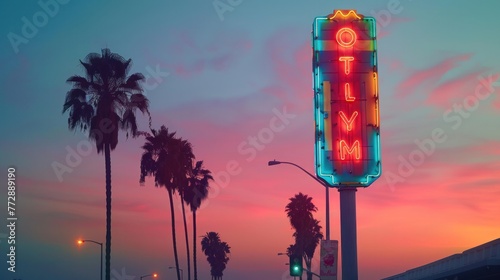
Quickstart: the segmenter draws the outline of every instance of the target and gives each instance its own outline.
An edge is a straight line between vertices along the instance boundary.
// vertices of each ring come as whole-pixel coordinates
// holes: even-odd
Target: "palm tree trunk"
[[[181,203],[183,215],[184,228],[186,244],[187,254],[187,266],[188,276],[188,280],[191,280],[191,276],[190,271],[191,273],[190,267],[191,269],[190,262],[190,254],[188,234],[186,218],[185,211],[184,201],[182,191],[180,193]]]
[[[106,237],[105,260],[105,270],[106,280],[110,280],[110,269],[111,247],[111,167],[110,144],[106,142],[105,147],[105,163],[106,185]]]
[[[180,276],[179,267],[178,255],[176,243],[175,224],[174,206],[173,201],[172,194],[172,190],[169,188],[167,188],[167,193],[168,191],[170,205],[171,211],[171,217],[172,227],[171,225],[172,233],[172,239],[173,243],[174,257],[176,266],[177,276],[178,280],[181,280]]]
[[[194,276],[194,280],[198,280],[197,277],[197,269],[196,250],[196,211],[197,210],[193,211],[193,262]]]
[[[313,277],[311,276],[313,276],[311,272],[308,271],[311,271],[311,259],[307,260],[309,261],[306,260],[306,266],[308,270],[307,273],[307,280],[312,280]]]

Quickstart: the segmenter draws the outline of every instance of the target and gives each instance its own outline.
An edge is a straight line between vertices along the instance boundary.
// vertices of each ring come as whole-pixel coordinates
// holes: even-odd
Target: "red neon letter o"
[[[350,28],[342,28],[337,32],[336,37],[336,39],[339,45],[340,45],[343,47],[352,47],[356,41],[357,40],[355,32]],[[346,32],[347,33],[350,35],[350,40],[346,42],[343,37],[343,36]]]

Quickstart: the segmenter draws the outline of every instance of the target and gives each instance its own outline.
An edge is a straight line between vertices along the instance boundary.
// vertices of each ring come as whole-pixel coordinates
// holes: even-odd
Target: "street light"
[[[181,275],[181,279],[183,279],[183,270],[180,268],[178,268],[179,271],[180,269]],[[176,267],[168,267],[168,269],[177,269]]]
[[[100,246],[100,250],[101,254],[100,259],[100,279],[102,280],[102,266],[103,260],[102,262],[103,252],[103,243],[92,240],[85,240],[79,239],[77,242],[77,244],[81,246],[82,245],[86,242],[90,242],[96,244]]]
[[[326,193],[326,202],[325,206],[326,210],[326,240],[330,240],[330,231],[329,202],[329,185],[324,182],[300,166],[294,163],[290,162],[272,160],[268,162],[268,166],[278,165],[279,164],[287,164],[292,165],[298,168],[304,172],[316,181],[325,187]]]
[[[152,276],[153,278],[157,278],[158,276],[159,275],[155,273],[153,274],[149,274],[141,276],[140,275],[140,280],[141,280],[146,277]]]

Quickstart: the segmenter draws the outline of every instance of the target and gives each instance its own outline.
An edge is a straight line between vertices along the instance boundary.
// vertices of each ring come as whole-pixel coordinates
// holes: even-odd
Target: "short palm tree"
[[[293,235],[295,238],[295,244],[289,248],[294,251],[294,252],[303,256],[308,271],[307,273],[308,280],[312,280],[312,275],[309,271],[311,271],[311,262],[316,248],[323,236],[321,232],[321,227],[318,220],[314,219],[313,212],[317,211],[316,207],[312,202],[312,197],[300,193],[289,199],[291,200],[286,206],[285,211],[290,220],[290,222],[295,231]]]
[[[105,158],[106,196],[106,235],[105,258],[105,279],[110,280],[111,240],[111,151],[116,148],[118,141],[118,132],[121,128],[133,137],[137,136],[136,110],[149,114],[147,98],[142,93],[140,82],[144,81],[144,76],[139,73],[128,75],[131,65],[131,59],[126,60],[121,56],[103,48],[101,54],[95,53],[89,53],[81,63],[85,70],[85,77],[74,75],[66,81],[72,84],[72,89],[67,92],[65,102],[63,106],[63,113],[69,110],[68,125],[70,130],[81,130],[89,133],[89,138],[95,142],[98,153],[104,153]]]
[[[197,161],[195,167],[192,169],[191,176],[189,179],[189,184],[184,193],[184,201],[189,205],[191,210],[193,214],[193,258],[194,276],[194,280],[197,280],[197,261],[196,256],[197,251],[196,246],[196,211],[200,208],[202,201],[206,199],[208,195],[209,181],[214,179],[213,178],[210,170],[204,169],[203,165],[203,161]]]
[[[294,244],[290,244],[288,248],[287,246],[286,253],[286,255],[289,256],[291,256],[295,254],[295,252],[296,248],[295,250],[296,245]]]
[[[204,252],[211,267],[211,272],[212,280],[217,280],[222,279],[223,273],[229,260],[228,254],[230,253],[230,247],[226,242],[222,242],[218,233],[214,232],[208,232],[203,238],[201,242],[202,247],[202,251]]]
[[[175,133],[170,133],[164,125],[158,130],[151,129],[151,134],[146,135],[146,142],[142,147],[144,150],[141,160],[141,168],[140,183],[144,184],[146,176],[154,176],[155,180],[155,186],[160,187],[165,187],[169,197],[171,217],[171,225],[174,256],[176,267],[179,267],[178,254],[177,250],[175,226],[175,219],[173,198],[173,194],[177,189],[178,184],[186,177],[182,167],[183,157],[188,157],[192,154],[191,147],[187,141],[175,137]],[[180,280],[180,273],[177,269],[177,278]],[[180,149],[180,147],[185,147],[185,149]]]
[[[296,244],[302,244],[303,254],[303,258],[308,271],[307,272],[307,279],[312,280],[312,273],[310,273],[312,265],[312,259],[314,255],[316,249],[320,241],[323,237],[323,234],[321,232],[321,227],[318,220],[312,218],[309,223],[304,230],[295,232],[294,236],[296,240]]]
[[[287,216],[290,220],[291,225],[294,229],[303,228],[307,225],[309,220],[313,219],[313,212],[317,212],[317,208],[312,202],[312,197],[300,193],[289,199],[290,201],[286,206],[285,211],[287,214]]]

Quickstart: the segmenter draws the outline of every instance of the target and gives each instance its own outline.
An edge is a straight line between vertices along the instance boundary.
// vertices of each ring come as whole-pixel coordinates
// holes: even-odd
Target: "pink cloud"
[[[497,98],[493,103],[493,105],[494,109],[499,110],[500,110],[500,99]]]
[[[296,30],[292,29],[285,29],[278,31],[269,38],[265,45],[265,55],[269,64],[264,67],[267,69],[272,69],[272,83],[266,86],[261,90],[265,93],[285,101],[291,109],[301,112],[311,109],[313,92],[311,84],[311,79],[304,79],[304,77],[311,77],[311,57],[312,53],[309,41],[301,42],[299,46],[287,43],[295,36]],[[287,48],[282,47],[287,44]]]
[[[413,71],[406,80],[399,84],[396,90],[396,96],[402,98],[410,96],[416,93],[418,89],[423,87],[426,88],[435,84],[441,80],[442,76],[451,70],[459,65],[462,61],[467,61],[471,58],[472,54],[465,54],[463,55],[458,55],[444,60],[434,65],[427,69]]]
[[[440,84],[433,89],[427,100],[427,103],[443,108],[450,108],[453,103],[457,102],[460,104],[466,103],[468,97],[477,100],[478,100],[478,94],[483,95],[489,92],[492,85],[488,84],[489,80],[485,77],[481,78],[488,69],[481,69],[449,80]],[[492,77],[492,81],[496,81],[500,76],[500,74],[494,74]],[[482,83],[486,82],[486,84]]]
[[[162,61],[160,65],[167,69],[172,69],[176,75],[187,77],[200,74],[204,71],[212,70],[215,71],[223,71],[234,65],[244,54],[252,49],[252,43],[244,33],[224,32],[218,32],[209,36],[202,40],[205,36],[196,36],[187,32],[173,32],[175,37],[179,39],[174,42],[166,46],[167,52],[177,54],[169,58],[169,61]],[[181,61],[177,59],[179,57],[187,58]],[[149,59],[157,63],[158,59]]]
[[[465,74],[455,78],[449,80],[438,85],[434,88],[428,96],[426,102],[433,105],[444,108],[449,108],[453,102],[459,101],[463,101],[463,98],[474,93],[475,86],[479,83],[477,77],[485,71],[480,70]]]
[[[493,140],[487,140],[489,141],[484,141],[481,143],[470,148],[470,152],[475,153],[479,153],[484,156],[492,156],[492,157],[500,155],[500,148],[499,141]]]
[[[387,64],[389,65],[389,69],[394,72],[405,70],[407,69],[403,63],[402,61],[394,59],[395,60],[388,58]]]

